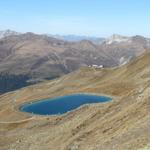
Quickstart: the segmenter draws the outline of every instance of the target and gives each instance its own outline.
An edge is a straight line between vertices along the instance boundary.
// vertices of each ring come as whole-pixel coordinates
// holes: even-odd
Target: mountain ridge
[[[97,43],[87,40],[82,40],[78,42],[70,42],[43,35],[36,34],[29,32],[23,34],[7,36],[1,39],[0,40],[0,74],[1,79],[0,81],[5,82],[5,80],[10,80],[10,87],[2,87],[0,93],[5,91],[5,89],[12,90],[16,89],[16,85],[13,84],[13,80],[11,83],[11,76],[16,80],[20,80],[22,77],[22,82],[25,83],[24,86],[30,84],[36,83],[45,80],[59,77],[65,74],[85,66],[95,66],[112,67],[119,66],[127,63],[131,60],[135,58],[145,52],[150,46],[149,39],[139,36],[132,37],[130,43],[126,42],[113,42],[110,44],[105,43],[107,42]],[[119,36],[113,36],[115,40]],[[5,79],[4,76],[8,76],[8,79]]]

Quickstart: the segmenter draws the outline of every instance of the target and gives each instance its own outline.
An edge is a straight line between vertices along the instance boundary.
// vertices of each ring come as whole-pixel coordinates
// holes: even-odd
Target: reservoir
[[[20,109],[21,111],[30,113],[34,114],[43,115],[56,115],[63,114],[67,112],[75,109],[81,106],[81,105],[95,103],[101,103],[110,101],[111,99],[110,97],[94,95],[86,94],[73,94],[71,95],[67,95],[59,97],[45,99],[31,103],[28,103],[21,106]]]

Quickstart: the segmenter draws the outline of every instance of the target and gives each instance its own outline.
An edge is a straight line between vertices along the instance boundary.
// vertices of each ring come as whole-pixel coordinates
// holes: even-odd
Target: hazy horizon
[[[119,1],[121,0],[101,0],[103,1],[95,0],[78,0],[74,1],[66,0],[59,0],[51,1],[47,0],[43,1],[37,0],[21,0],[23,1],[15,0],[6,0],[0,2],[0,20],[1,18],[0,30],[10,29],[19,32],[32,32],[40,34],[44,34],[46,33],[56,35],[72,35],[96,37],[108,37],[114,34],[118,34],[126,36],[130,36],[139,35],[147,37],[150,37],[149,27],[150,25],[150,13],[149,11],[150,1],[146,0],[139,1],[133,0]]]
[[[95,38],[109,38],[114,35],[118,35],[127,37],[140,36],[147,38],[150,38],[150,35],[149,37],[147,36],[142,35],[138,34],[132,35],[126,35],[115,33],[112,34],[107,36],[103,36],[89,35],[75,34],[58,34],[60,33],[53,34],[46,32],[48,33],[39,33],[31,31],[20,32],[16,30],[6,29],[0,29],[0,31],[7,31],[8,30],[20,33],[20,34],[31,33],[41,35],[57,36],[65,36],[63,37],[68,36],[75,36],[80,37]]]

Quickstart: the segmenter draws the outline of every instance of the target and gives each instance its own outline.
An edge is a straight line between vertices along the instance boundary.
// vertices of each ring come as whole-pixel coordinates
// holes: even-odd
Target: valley
[[[117,0],[34,0],[0,0],[0,104],[0,150],[150,150],[150,29],[150,0],[125,0],[123,1]]]
[[[16,91],[7,93],[0,96],[0,130],[0,141],[1,149],[5,150],[12,149],[22,149],[24,150],[29,149],[33,150],[48,149],[65,150],[74,149],[78,149],[82,150],[87,149],[91,149],[95,150],[100,149],[111,150],[109,149],[122,150],[143,150],[150,144],[150,115],[149,111],[150,107],[150,53],[146,52],[134,60],[127,64],[117,68],[99,68],[85,67],[63,76],[60,78],[23,88]],[[114,98],[112,102],[100,104],[92,104],[83,106],[73,111],[60,116],[36,116],[18,111],[19,106],[25,102],[29,102],[52,97],[61,96],[68,94],[72,94],[75,93],[90,93],[110,96]]]
[[[88,40],[74,41],[66,41],[45,35],[32,33],[30,32],[24,33],[20,33],[10,30],[0,31],[0,77],[0,81],[3,82],[9,81],[10,84],[1,84],[0,93],[4,93],[10,91],[47,80],[49,80],[60,77],[71,72],[76,70],[82,67],[93,66],[101,66],[105,68],[115,67],[120,66],[129,62],[146,51],[149,51],[150,45],[150,39],[140,36],[127,37],[115,34],[108,38],[98,38],[96,42],[89,39]],[[16,85],[15,81],[19,80],[23,84]]]

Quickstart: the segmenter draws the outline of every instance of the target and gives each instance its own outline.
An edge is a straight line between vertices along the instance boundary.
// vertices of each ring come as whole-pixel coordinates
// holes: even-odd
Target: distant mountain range
[[[74,36],[71,36],[69,41],[69,36],[67,36],[68,40],[62,39],[55,36],[51,36],[35,34],[30,32],[26,33],[20,33],[13,31],[7,30],[5,31],[0,31],[0,80],[0,93],[9,91],[18,88],[41,81],[58,77],[84,66],[94,66],[113,67],[125,64],[126,63],[144,52],[150,49],[150,39],[140,36],[127,37],[119,35],[114,35],[107,39],[101,38],[87,38],[82,37],[78,38]],[[78,39],[82,39],[81,41]]]
[[[17,32],[7,29],[8,30],[0,31],[0,39],[8,36],[17,35],[22,34],[18,32]]]
[[[56,38],[61,40],[73,42],[78,42],[84,40],[88,40],[94,42],[98,42],[103,41],[106,39],[104,38],[97,37],[85,36],[71,35],[55,35],[47,34],[47,36]]]

